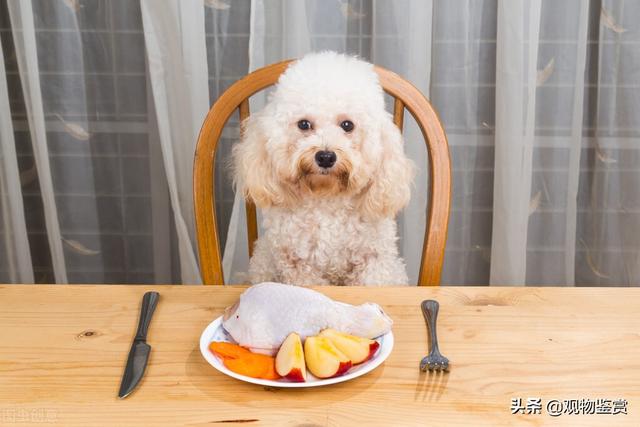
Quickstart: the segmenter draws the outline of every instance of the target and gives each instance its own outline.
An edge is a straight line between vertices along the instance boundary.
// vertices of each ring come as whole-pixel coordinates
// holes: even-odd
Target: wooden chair
[[[194,201],[201,274],[205,285],[224,284],[218,233],[214,204],[214,162],[219,140],[224,126],[233,112],[238,109],[241,122],[249,116],[249,98],[254,94],[274,84],[292,61],[287,60],[254,71],[231,86],[215,103],[207,114],[197,142],[194,165]],[[405,107],[411,113],[417,122],[426,141],[430,167],[430,202],[427,209],[427,221],[418,285],[439,285],[445,250],[451,194],[451,171],[447,139],[442,124],[430,103],[417,88],[393,72],[376,66],[382,88],[395,99],[393,116],[395,124],[402,130]],[[247,221],[249,255],[258,236],[255,205],[248,199],[245,204]]]

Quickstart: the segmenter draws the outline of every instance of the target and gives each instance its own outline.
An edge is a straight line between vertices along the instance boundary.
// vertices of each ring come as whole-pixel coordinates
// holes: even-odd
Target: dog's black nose
[[[315,160],[318,166],[325,168],[329,168],[333,166],[336,162],[337,158],[336,153],[332,151],[318,151],[315,155]]]

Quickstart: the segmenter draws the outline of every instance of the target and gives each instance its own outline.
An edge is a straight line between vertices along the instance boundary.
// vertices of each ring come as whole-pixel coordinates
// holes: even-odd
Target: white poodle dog
[[[414,166],[404,153],[401,133],[385,108],[382,88],[372,65],[356,58],[331,52],[308,54],[292,64],[281,76],[265,108],[249,117],[243,124],[243,139],[233,149],[235,187],[262,209],[264,233],[257,241],[249,270],[250,282],[275,281],[299,285],[402,285],[408,283],[404,261],[398,255],[395,215],[409,202]]]

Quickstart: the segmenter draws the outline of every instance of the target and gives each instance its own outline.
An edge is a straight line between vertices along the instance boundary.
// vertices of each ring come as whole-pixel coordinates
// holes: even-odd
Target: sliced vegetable
[[[275,358],[265,355],[252,353],[247,349],[238,345],[225,342],[212,342],[208,347],[214,354],[222,359],[225,366],[232,371],[239,374],[255,378],[268,379],[272,380],[280,378],[275,369]]]
[[[275,372],[275,358],[251,353],[249,356],[244,356],[240,358],[230,359],[225,359],[224,364],[227,368],[239,374],[255,378],[268,379],[273,380],[281,377]]]
[[[236,358],[251,353],[249,350],[236,344],[225,342],[211,342],[209,346],[210,350],[219,357],[224,359],[231,358]]]

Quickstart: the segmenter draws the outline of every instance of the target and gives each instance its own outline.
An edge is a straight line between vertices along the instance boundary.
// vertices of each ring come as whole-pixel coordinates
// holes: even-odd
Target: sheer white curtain
[[[0,3],[0,39],[2,43],[2,61],[0,65],[0,220],[0,282],[117,283],[199,283],[192,199],[192,161],[197,135],[210,104],[224,89],[247,72],[250,1],[235,2],[232,8],[226,1],[192,0],[179,1],[115,0],[77,1],[58,0],[13,0]],[[218,189],[218,215],[226,230],[231,209],[228,185]],[[226,162],[225,151],[237,137],[237,120],[226,133],[220,163]],[[220,167],[219,176],[227,173]]]
[[[103,1],[88,2],[12,0],[0,6],[0,33],[4,50],[0,70],[0,104],[2,169],[0,176],[3,245],[0,254],[0,280],[4,282],[113,283],[167,282],[200,283],[200,278],[196,259],[191,192],[191,174],[193,153],[199,128],[209,107],[209,83],[205,29],[205,6],[201,0],[153,2]]]
[[[165,170],[169,189],[172,210],[177,231],[181,278],[183,283],[201,283],[192,237],[195,233],[192,191],[192,166],[197,138],[202,122],[209,108],[209,100],[204,7],[201,1],[142,0],[142,14],[149,73]]]
[[[598,16],[600,24],[589,36],[590,45],[597,44],[598,50],[592,53],[594,66],[589,75],[589,85],[585,92],[589,123],[586,137],[583,141],[578,196],[578,221],[576,249],[576,282],[581,284],[604,285],[610,284],[637,285],[640,281],[640,184],[640,89],[638,85],[638,71],[640,67],[640,24],[636,18],[640,13],[640,3],[627,1],[603,0]]]
[[[24,210],[18,169],[13,126],[11,118],[3,51],[0,43],[0,220],[0,234],[3,244],[0,248],[0,266],[5,267],[0,270],[0,282],[9,282],[32,283],[34,279],[24,214]]]
[[[191,194],[192,157],[199,127],[210,104],[230,85],[251,70],[276,61],[328,49],[355,54],[394,71],[411,81],[430,98],[443,120],[448,135],[453,166],[453,199],[443,278],[443,284],[637,285],[640,281],[640,89],[636,78],[640,63],[640,3],[622,0],[454,0],[444,1],[304,0],[94,0],[10,0],[0,3],[0,237],[0,282],[118,283],[199,282]],[[232,192],[226,166],[231,145],[238,139],[238,119],[234,117],[224,132],[216,167],[217,211],[224,250],[225,275],[230,282],[243,281],[248,261],[243,203]],[[424,231],[428,172],[425,146],[414,122],[408,116],[405,125],[406,152],[421,166],[410,206],[398,217],[402,249],[412,280],[416,281]],[[252,112],[261,107],[263,96],[252,98]]]
[[[34,15],[31,3],[13,0],[8,2],[8,7],[12,25],[14,43],[17,60],[20,71],[20,80],[22,85],[35,162],[34,166],[38,172],[39,185],[42,190],[42,198],[53,271],[56,282],[67,282],[67,268],[65,264],[62,243],[62,235],[59,223],[57,202],[54,196],[53,183],[49,158],[43,102],[39,76],[39,67],[36,48],[36,37]],[[65,122],[63,110],[54,112]],[[79,124],[73,124],[84,132],[86,128],[81,128]]]

